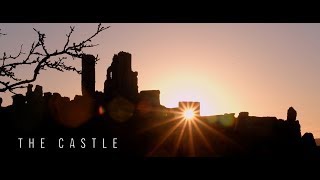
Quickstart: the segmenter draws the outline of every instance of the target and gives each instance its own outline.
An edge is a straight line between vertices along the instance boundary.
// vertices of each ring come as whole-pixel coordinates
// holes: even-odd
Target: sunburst
[[[199,108],[195,104],[191,103],[189,104],[183,105],[180,109],[174,112],[174,116],[152,125],[143,131],[149,131],[156,128],[166,125],[170,127],[167,130],[161,133],[160,137],[152,148],[146,156],[151,156],[155,155],[157,151],[170,137],[174,137],[175,141],[172,150],[168,156],[177,156],[179,149],[182,145],[186,145],[188,153],[187,156],[196,156],[195,144],[197,144],[199,139],[204,146],[210,153],[215,154],[216,152],[210,141],[208,139],[203,132],[205,130],[211,134],[215,136],[228,143],[235,144],[232,140],[215,129],[206,123],[200,118],[198,110]]]

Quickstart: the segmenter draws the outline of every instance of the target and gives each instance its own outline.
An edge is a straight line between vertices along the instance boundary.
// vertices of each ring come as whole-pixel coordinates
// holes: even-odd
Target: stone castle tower
[[[85,96],[93,96],[95,92],[95,57],[92,55],[85,55],[85,53],[82,57],[82,70],[81,79],[82,95]]]
[[[133,101],[137,101],[139,93],[138,92],[138,82],[137,75],[138,77],[138,72],[134,72],[132,71],[131,62],[131,54],[126,52],[121,51],[117,54],[114,55],[113,60],[111,65],[107,70],[107,77],[104,84],[104,92],[107,97],[114,97],[118,95],[119,95],[128,99],[129,100]]]

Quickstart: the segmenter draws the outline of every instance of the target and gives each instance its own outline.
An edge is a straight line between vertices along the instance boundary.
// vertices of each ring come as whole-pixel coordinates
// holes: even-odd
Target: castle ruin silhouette
[[[138,91],[138,72],[133,71],[131,66],[132,58],[131,53],[121,52],[113,56],[112,63],[107,69],[103,92],[95,91],[95,57],[91,55],[82,55],[82,69],[81,82],[82,96],[76,95],[72,101],[67,97],[63,97],[58,93],[43,92],[43,88],[37,85],[34,90],[32,85],[28,86],[26,95],[18,94],[13,96],[13,104],[7,107],[1,107],[2,99],[0,105],[1,119],[15,129],[9,133],[23,135],[38,134],[50,136],[77,134],[82,135],[118,136],[122,141],[120,149],[121,155],[156,156],[259,156],[266,157],[281,156],[288,156],[319,157],[319,150],[315,145],[313,136],[310,132],[301,137],[300,122],[296,119],[297,113],[292,106],[288,110],[286,120],[269,117],[263,117],[249,116],[249,112],[241,112],[236,118],[234,113],[209,116],[200,116],[200,102],[179,102],[179,108],[167,108],[160,103],[160,90],[148,90]],[[180,122],[178,115],[183,106],[190,106],[190,104],[196,107],[196,117],[198,121],[193,122],[193,135],[182,133],[183,127],[177,126]],[[168,132],[172,133],[162,142],[164,135]],[[194,147],[190,148],[190,138]]]

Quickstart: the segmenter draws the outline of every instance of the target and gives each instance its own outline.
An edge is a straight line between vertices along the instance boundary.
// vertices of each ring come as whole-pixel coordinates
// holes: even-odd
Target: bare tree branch
[[[73,71],[81,75],[81,70],[79,70],[75,67],[64,64],[68,56],[73,58],[81,58],[84,53],[83,50],[89,48],[97,46],[99,44],[91,44],[93,38],[103,31],[109,28],[111,26],[104,27],[99,24],[95,33],[88,38],[84,40],[79,43],[74,42],[70,44],[70,38],[76,27],[70,27],[70,32],[66,34],[67,40],[63,47],[63,49],[59,51],[50,52],[47,48],[45,42],[46,35],[35,29],[33,30],[37,33],[38,37],[37,41],[32,43],[31,47],[28,53],[23,53],[22,48],[22,44],[19,53],[15,56],[10,55],[8,56],[5,52],[0,59],[0,77],[8,78],[12,81],[5,81],[1,79],[0,82],[1,87],[0,92],[4,92],[9,91],[14,93],[13,89],[21,88],[25,88],[27,83],[31,83],[35,81],[42,70],[53,69],[63,72],[66,71]],[[33,77],[29,79],[23,79],[16,77],[14,70],[25,65],[34,65]],[[22,54],[26,54],[26,58],[21,58]],[[96,59],[96,63],[99,59],[97,54]],[[0,35],[6,35],[2,33],[0,28],[0,30]],[[57,57],[54,61],[50,59]]]
[[[66,49],[69,44],[70,39],[71,35],[73,32],[75,28],[75,27],[70,26],[70,32],[66,35],[67,37],[67,41],[65,45],[63,50],[67,50]]]

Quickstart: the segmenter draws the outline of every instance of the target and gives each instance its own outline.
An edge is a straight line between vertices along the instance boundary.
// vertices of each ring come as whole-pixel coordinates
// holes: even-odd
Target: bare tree
[[[81,71],[74,67],[65,64],[67,57],[72,57],[72,59],[81,58],[84,53],[83,50],[89,48],[97,46],[99,44],[91,44],[93,38],[103,31],[109,28],[111,26],[104,27],[99,24],[95,33],[88,38],[78,43],[70,42],[70,37],[74,31],[75,27],[70,27],[70,32],[66,34],[67,38],[65,43],[63,49],[59,51],[49,52],[46,46],[45,41],[46,35],[35,29],[33,30],[37,33],[38,37],[37,41],[33,42],[29,51],[25,54],[22,50],[22,44],[18,54],[14,56],[12,55],[8,55],[4,52],[2,57],[0,57],[0,92],[4,92],[9,91],[15,94],[14,90],[18,88],[26,88],[27,84],[31,83],[35,81],[42,70],[50,69],[54,69],[62,72],[67,71],[73,71],[81,75]],[[16,69],[21,68],[26,65],[34,65],[33,74],[32,78],[29,79],[25,78],[20,78],[16,76],[15,71]],[[7,35],[2,33],[0,28],[0,36]],[[97,61],[99,60],[97,55],[96,60]]]

